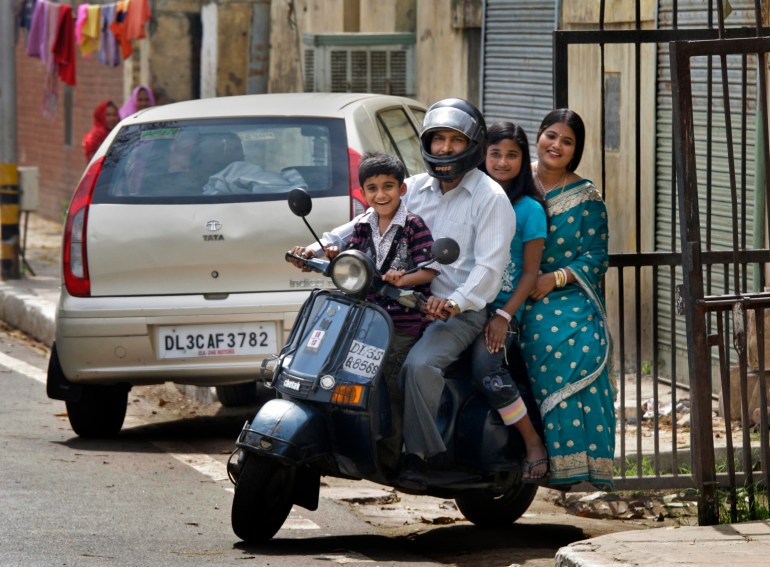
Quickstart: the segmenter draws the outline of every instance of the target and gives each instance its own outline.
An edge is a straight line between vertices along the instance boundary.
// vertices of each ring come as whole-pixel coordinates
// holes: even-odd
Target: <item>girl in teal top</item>
[[[525,442],[526,450],[523,479],[533,481],[544,478],[548,473],[548,456],[542,440],[535,429],[516,385],[505,365],[506,357],[511,349],[518,349],[515,338],[524,304],[536,281],[546,234],[546,216],[542,200],[536,191],[530,166],[529,147],[524,129],[509,122],[498,122],[488,128],[488,148],[483,169],[503,187],[509,197],[516,216],[516,231],[510,246],[510,260],[503,275],[502,287],[497,297],[487,308],[489,317],[483,332],[473,345],[473,380],[499,414],[506,425],[516,427]]]

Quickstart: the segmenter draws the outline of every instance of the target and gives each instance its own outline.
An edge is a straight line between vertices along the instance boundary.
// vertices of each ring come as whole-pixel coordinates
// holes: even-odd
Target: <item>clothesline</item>
[[[99,62],[109,66],[117,66],[133,53],[132,40],[147,38],[145,27],[151,16],[149,0],[119,0],[113,3],[97,4],[79,4],[76,14],[70,5],[46,0],[24,0],[21,25],[28,28],[26,43],[27,55],[40,59],[46,67],[43,101],[43,114],[52,117],[55,113],[58,91],[57,77],[70,86],[76,86],[76,45],[84,57],[89,57],[96,51]],[[27,20],[25,16],[31,9],[31,15]]]

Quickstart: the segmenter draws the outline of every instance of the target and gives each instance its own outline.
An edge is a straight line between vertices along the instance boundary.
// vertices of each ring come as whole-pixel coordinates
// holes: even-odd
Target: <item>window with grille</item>
[[[336,34],[304,34],[304,79],[306,92],[365,92],[415,97],[415,33],[370,34],[362,33],[340,33]]]

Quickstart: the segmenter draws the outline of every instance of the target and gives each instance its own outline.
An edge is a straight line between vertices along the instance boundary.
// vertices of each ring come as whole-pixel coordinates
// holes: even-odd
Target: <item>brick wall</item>
[[[53,119],[46,118],[42,112],[42,101],[45,69],[41,60],[26,55],[23,38],[19,39],[16,54],[17,76],[17,123],[18,165],[40,167],[40,206],[36,214],[52,220],[61,221],[72,194],[86,165],[81,139],[92,126],[94,109],[103,100],[111,98],[119,108],[122,103],[123,81],[123,66],[113,68],[100,64],[94,55],[87,59],[78,52],[76,64],[77,74],[77,85],[72,90],[72,138],[71,145],[65,144],[65,111],[64,102],[66,85],[57,79],[58,94],[57,111]]]

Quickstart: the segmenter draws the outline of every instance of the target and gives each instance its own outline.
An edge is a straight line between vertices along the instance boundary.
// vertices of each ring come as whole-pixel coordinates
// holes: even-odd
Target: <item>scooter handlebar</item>
[[[285,257],[287,261],[291,259],[296,260],[312,271],[318,272],[326,276],[332,263],[328,260],[317,258],[306,258],[293,254],[290,252],[286,252]]]

